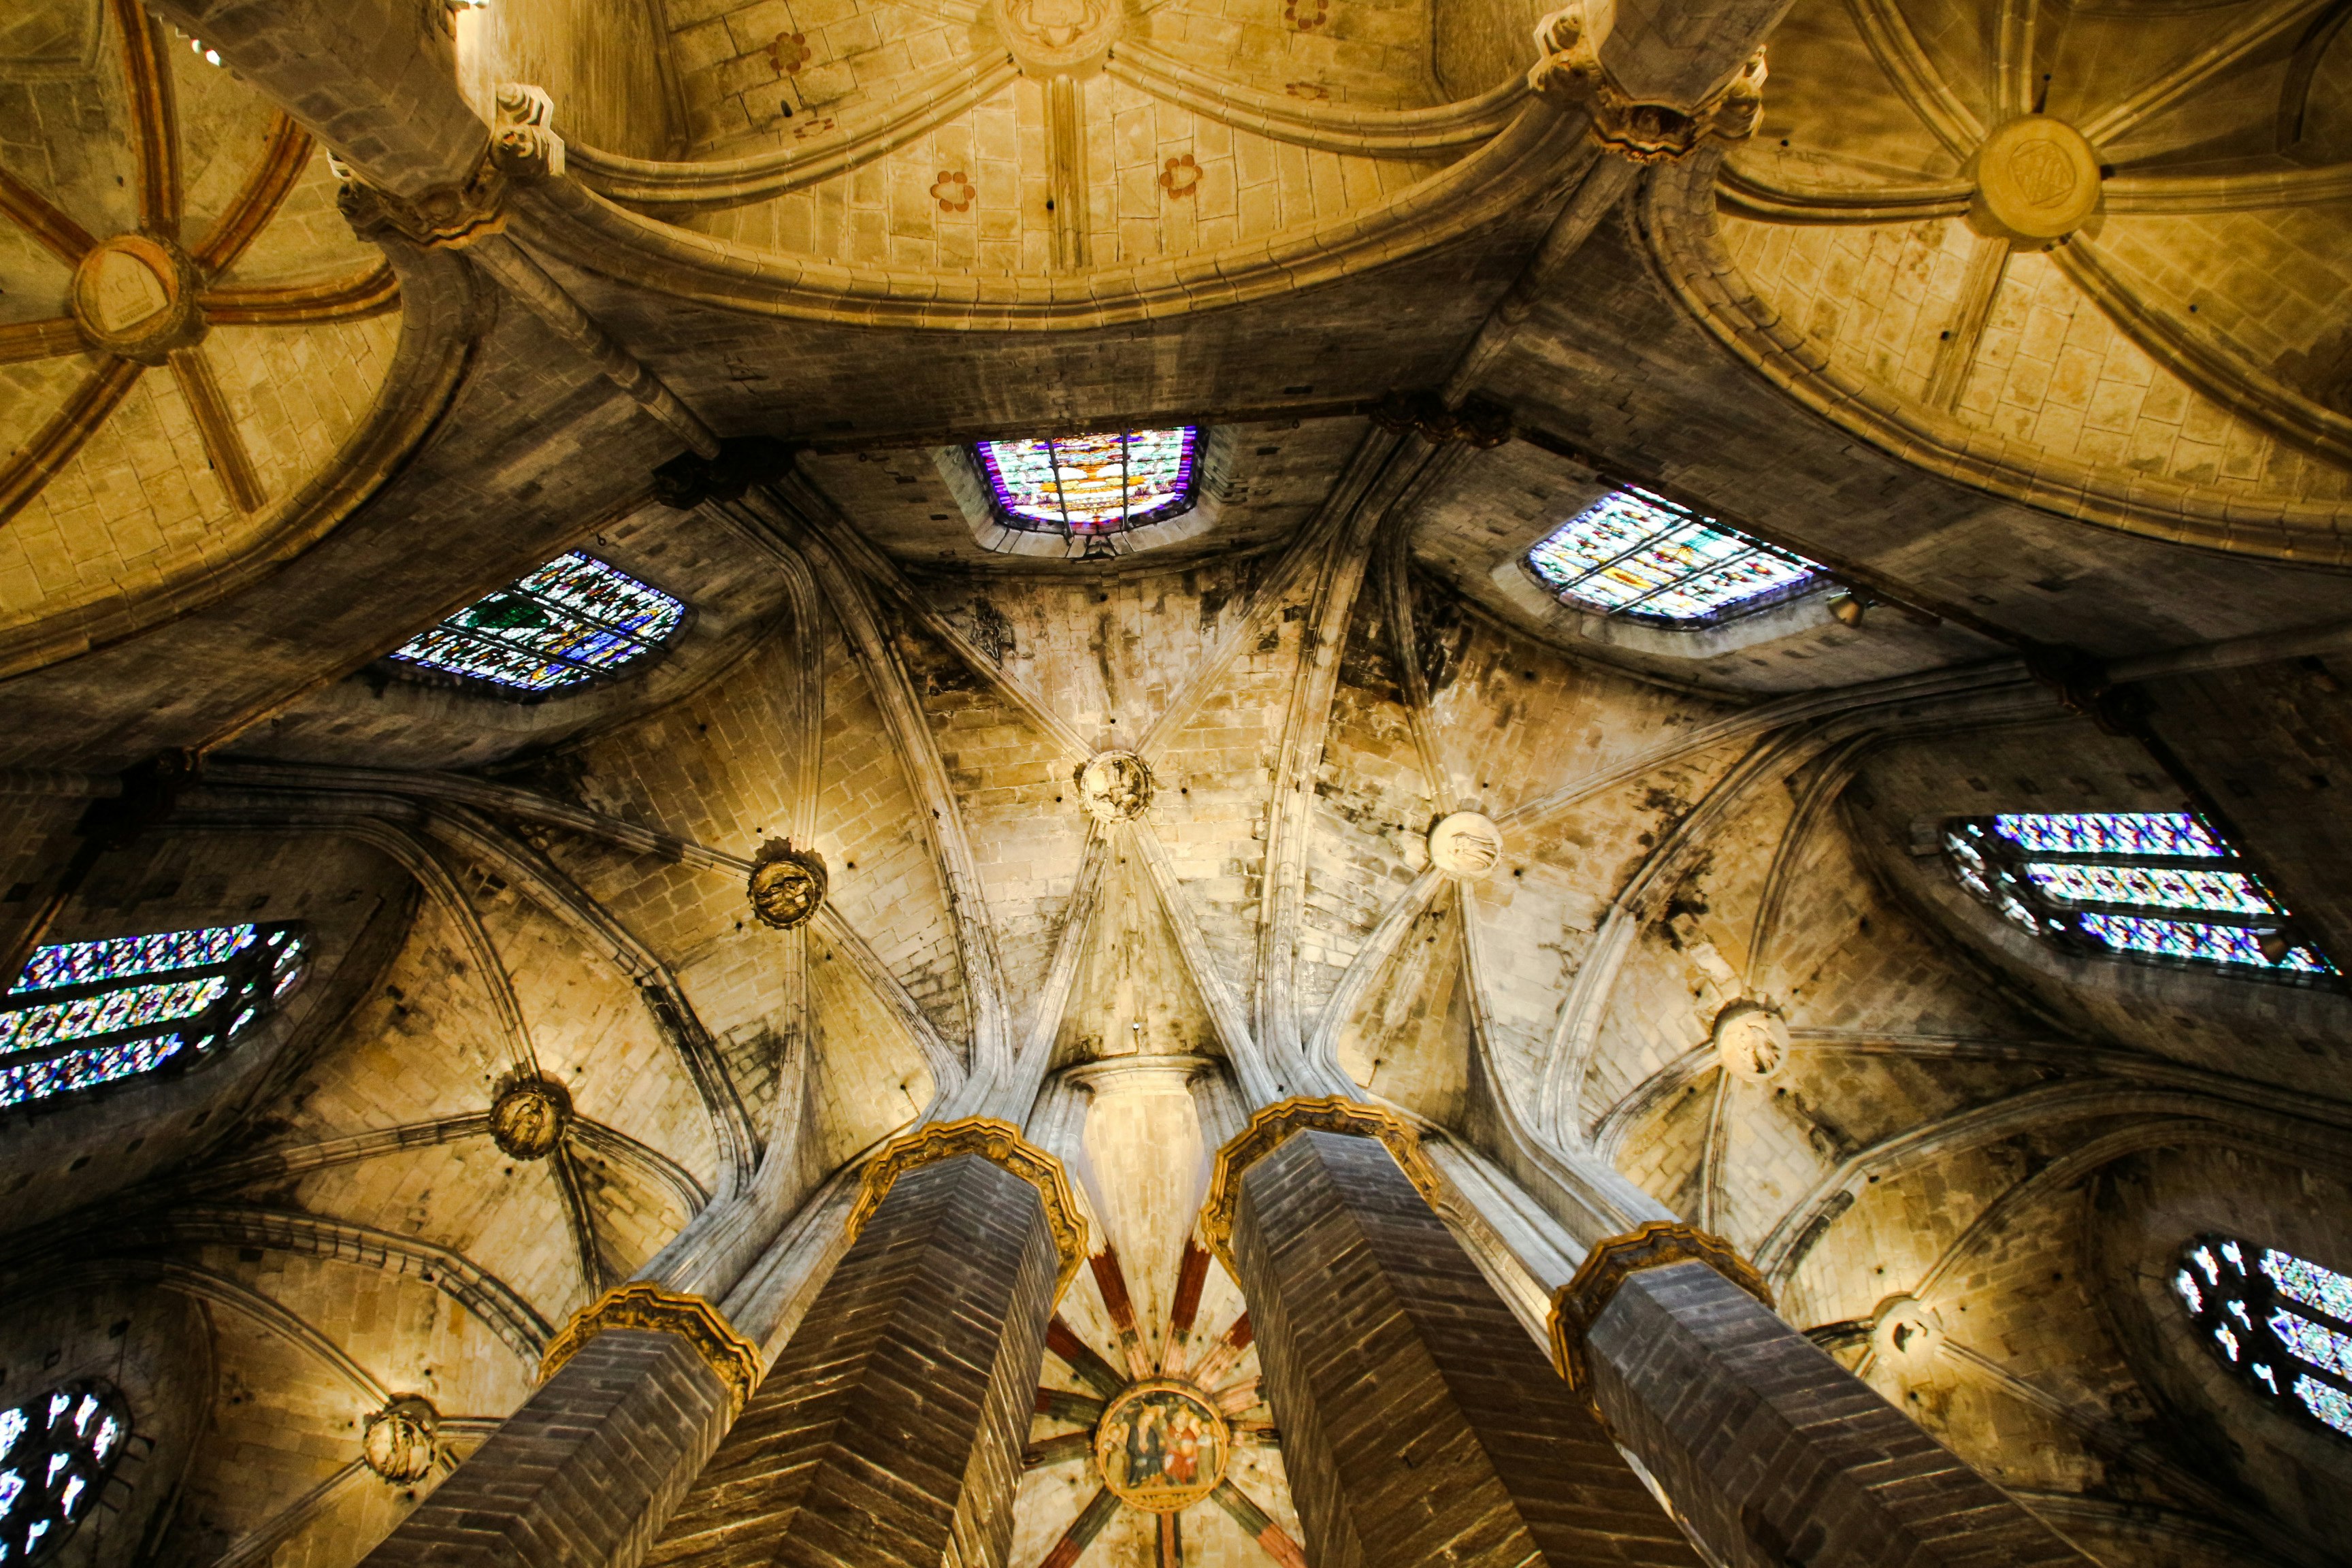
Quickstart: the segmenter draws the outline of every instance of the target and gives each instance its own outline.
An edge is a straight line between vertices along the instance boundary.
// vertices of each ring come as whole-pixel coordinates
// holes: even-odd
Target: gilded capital
[[[1590,1389],[1590,1372],[1584,1357],[1584,1340],[1625,1279],[1637,1271],[1688,1261],[1704,1262],[1771,1310],[1774,1304],[1769,1289],[1758,1270],[1727,1241],[1680,1222],[1650,1221],[1625,1235],[1604,1239],[1592,1247],[1572,1279],[1555,1294],[1548,1331],[1554,1363],[1571,1387],[1582,1392]]]
[[[1385,1109],[1336,1097],[1294,1097],[1257,1110],[1245,1129],[1220,1149],[1199,1226],[1204,1241],[1237,1280],[1240,1277],[1230,1248],[1243,1176],[1247,1169],[1298,1131],[1324,1131],[1375,1139],[1385,1146],[1409,1181],[1433,1207],[1440,1202],[1444,1184],[1421,1148],[1417,1134],[1400,1118]]]
[[[1055,1300],[1066,1291],[1090,1251],[1089,1233],[1060,1161],[1025,1140],[1012,1123],[992,1117],[975,1116],[928,1125],[891,1142],[866,1167],[861,1193],[846,1225],[853,1243],[902,1174],[929,1164],[966,1155],[981,1157],[1036,1187],[1060,1258]]]
[[[549,1380],[598,1333],[613,1329],[664,1332],[682,1337],[730,1390],[730,1412],[739,1415],[759,1381],[764,1366],[758,1348],[731,1327],[710,1302],[693,1295],[667,1290],[646,1281],[629,1281],[610,1289],[574,1316],[551,1342],[541,1361],[541,1382]]]

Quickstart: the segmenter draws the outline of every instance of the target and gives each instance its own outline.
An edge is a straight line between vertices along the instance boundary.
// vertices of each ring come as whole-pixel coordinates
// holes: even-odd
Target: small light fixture
[[[1855,591],[1849,589],[1831,598],[1827,606],[1831,616],[1848,627],[1858,628],[1863,623],[1870,602]]]

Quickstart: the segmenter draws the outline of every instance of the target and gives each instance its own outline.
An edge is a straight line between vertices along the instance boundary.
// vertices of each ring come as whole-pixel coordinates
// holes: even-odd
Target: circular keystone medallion
[[[824,862],[814,851],[796,848],[787,839],[770,840],[759,852],[749,878],[748,894],[752,911],[762,923],[777,929],[791,929],[806,921],[823,903],[829,881]]]
[[[388,1482],[409,1483],[424,1479],[434,1465],[437,1412],[425,1398],[409,1396],[394,1399],[382,1410],[366,1416],[362,1455],[368,1468]]]
[[[1129,751],[1108,751],[1097,754],[1076,771],[1074,778],[1083,809],[1097,820],[1108,825],[1130,820],[1139,816],[1149,806],[1155,788],[1151,772],[1141,757]]]
[[[1931,1360],[1944,1331],[1939,1312],[1908,1295],[1900,1295],[1883,1301],[1873,1318],[1872,1343],[1880,1357],[1900,1363],[1921,1364]]]
[[[69,292],[69,309],[84,337],[97,349],[146,364],[161,365],[173,350],[192,346],[205,336],[205,323],[196,298],[202,283],[192,259],[174,244],[143,235],[124,233],[106,240],[89,250],[77,266]]]
[[[1095,1454],[1105,1485],[1119,1499],[1148,1512],[1173,1513],[1204,1498],[1221,1482],[1231,1450],[1231,1435],[1225,1420],[1197,1389],[1181,1382],[1156,1380],[1134,1384],[1109,1403],[1096,1431]]]
[[[2056,239],[2074,233],[2096,209],[2100,195],[2100,166],[2096,153],[2081,132],[2064,121],[2046,115],[2029,115],[2003,123],[1988,137],[1978,153],[1976,177],[1984,209],[2003,230],[2026,239]]]
[[[1759,1081],[1772,1076],[1785,1060],[1790,1046],[1790,1035],[1784,1020],[1775,1012],[1757,1002],[1741,1000],[1728,1004],[1717,1014],[1711,1037],[1722,1068],[1736,1077]]]
[[[489,1112],[490,1131],[497,1146],[510,1157],[524,1160],[538,1160],[551,1152],[560,1142],[572,1110],[568,1091],[560,1084],[543,1078],[530,1077],[510,1081],[497,1097]]]
[[[1489,817],[1475,812],[1458,812],[1442,819],[1429,836],[1430,862],[1449,875],[1465,879],[1481,879],[1490,875],[1502,856],[1502,842],[1499,828]]]
[[[1086,74],[1104,63],[1119,31],[1121,6],[1114,0],[995,0],[993,9],[1008,47],[1024,72],[1033,77]]]

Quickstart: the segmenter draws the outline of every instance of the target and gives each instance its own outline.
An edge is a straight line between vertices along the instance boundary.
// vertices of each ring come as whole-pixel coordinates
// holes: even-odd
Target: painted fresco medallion
[[[1107,825],[1135,819],[1148,808],[1154,793],[1154,780],[1150,767],[1141,757],[1129,751],[1108,751],[1096,755],[1074,772],[1074,783],[1083,809],[1097,820]]]
[[[1146,1511],[1172,1514],[1206,1497],[1222,1480],[1232,1446],[1230,1430],[1220,1413],[1192,1385],[1171,1380],[1150,1380],[1133,1384],[1108,1405],[1096,1432],[1095,1455],[1105,1485],[1120,1500]]]

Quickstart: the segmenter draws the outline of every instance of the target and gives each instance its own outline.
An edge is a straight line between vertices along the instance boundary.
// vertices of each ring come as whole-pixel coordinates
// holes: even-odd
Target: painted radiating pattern
[[[2276,1248],[2255,1248],[2235,1237],[2204,1235],[2185,1245],[2170,1286],[2200,1336],[2217,1356],[2252,1387],[2289,1412],[2298,1412],[2352,1437],[2352,1278]]]
[[[1648,492],[1629,487],[1602,497],[1535,546],[1527,558],[1529,566],[1563,603],[1598,612],[1681,626],[1703,624],[1738,610],[1759,608],[1811,586],[1822,574],[1818,565],[1769,545]]]
[[[293,988],[301,975],[305,947],[299,926],[277,922],[240,924],[47,945],[37,951],[0,1005],[0,1106],[14,1105],[121,1079],[226,1045],[268,1011]]]
[[[2076,814],[2007,814],[1948,822],[1943,837],[1947,861],[1959,885],[2022,929],[2065,950],[2083,954],[2113,953],[2299,977],[2329,978],[2337,974],[2329,960],[2299,933],[2287,911],[2207,822],[2189,813],[2084,813]]]
[[[418,635],[389,656],[398,662],[530,693],[551,693],[609,677],[659,650],[684,624],[684,603],[593,557],[576,552],[565,554]]]
[[[14,1568],[47,1559],[58,1552],[93,1509],[121,1457],[132,1430],[130,1415],[111,1386],[91,1380],[54,1386],[31,1399],[0,1412],[0,1565]]]
[[[977,454],[991,485],[998,512],[1010,526],[1034,531],[1104,534],[1163,520],[1190,510],[1193,500],[1198,437],[1195,426],[979,443]]]

